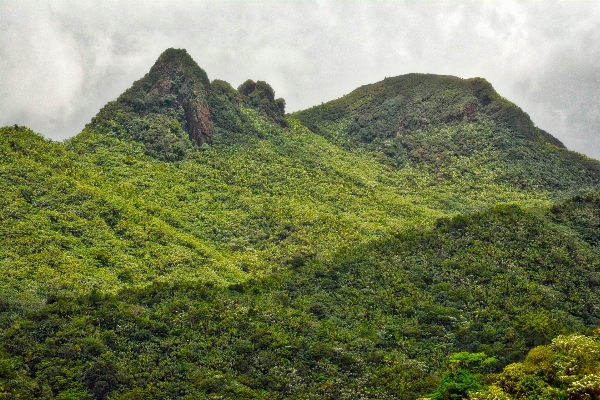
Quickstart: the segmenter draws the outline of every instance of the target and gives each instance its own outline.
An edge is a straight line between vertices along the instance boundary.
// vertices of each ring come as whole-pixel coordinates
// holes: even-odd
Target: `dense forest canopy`
[[[285,115],[285,102],[267,82],[248,79],[237,90],[224,81],[210,79],[184,50],[167,49],[144,77],[98,113],[79,135],[62,143],[50,141],[22,126],[0,127],[0,398],[13,399],[223,399],[414,399],[422,396],[434,399],[598,399],[600,363],[596,328],[600,327],[600,162],[570,151],[550,134],[536,127],[519,107],[498,95],[486,80],[422,74],[403,75],[358,88],[347,96],[300,112]]]

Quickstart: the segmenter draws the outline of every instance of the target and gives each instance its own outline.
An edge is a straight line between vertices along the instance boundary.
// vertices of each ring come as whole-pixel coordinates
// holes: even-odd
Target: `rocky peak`
[[[149,72],[148,76],[150,87],[146,95],[151,98],[169,99],[176,106],[183,107],[189,139],[199,145],[207,142],[211,134],[212,126],[208,104],[208,88],[210,83],[206,73],[197,64],[184,49],[170,49],[163,52]]]
[[[249,78],[248,80],[238,87],[238,92],[244,96],[248,105],[256,109],[262,114],[275,121],[285,124],[283,118],[285,114],[285,100],[282,98],[275,99],[275,92],[271,86],[266,82],[259,80],[255,82]]]
[[[159,57],[148,73],[141,79],[137,81],[116,100],[107,104],[94,118],[88,127],[94,131],[109,134],[143,143],[146,149],[146,154],[156,158],[168,161],[181,160],[190,146],[204,144],[209,141],[213,128],[209,103],[210,82],[205,71],[201,69],[186,51],[181,49],[167,49]]]

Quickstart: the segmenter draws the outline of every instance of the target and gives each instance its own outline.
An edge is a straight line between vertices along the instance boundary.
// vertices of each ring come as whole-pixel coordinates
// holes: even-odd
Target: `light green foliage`
[[[485,369],[494,364],[498,361],[493,357],[487,357],[484,352],[477,353],[461,352],[452,354],[449,358],[449,363],[450,369],[454,370],[465,369],[476,370],[480,370]]]
[[[469,394],[469,400],[511,400],[511,397],[509,396],[500,389],[492,385],[487,391],[471,392]]]
[[[551,348],[558,354],[555,361],[554,366],[560,380],[568,382],[573,380],[580,376],[595,372],[598,367],[598,363],[600,359],[600,354],[599,343],[593,338],[580,335],[571,335],[569,336],[560,336],[552,340]]]
[[[556,399],[589,400],[598,398],[600,394],[600,355],[598,338],[581,335],[562,335],[553,339],[549,346],[540,346],[531,350],[523,362],[511,364],[505,367],[501,373],[489,376],[489,380],[493,383],[490,387],[483,391],[471,393],[469,399]]]
[[[567,393],[570,399],[576,399],[589,400],[600,397],[600,373],[598,374],[589,374],[582,377],[582,378],[571,383],[567,389]]]
[[[486,357],[485,353],[478,353],[460,352],[450,355],[448,362],[449,370],[443,377],[437,390],[429,396],[431,400],[456,400],[465,398],[469,391],[475,391],[481,387],[483,378],[482,372],[498,361],[494,357]]]
[[[184,274],[191,278],[224,282],[239,279],[242,275],[237,265],[228,264],[222,251],[180,229],[164,215],[165,211],[144,202],[133,185],[141,182],[126,183],[122,178],[111,185],[105,177],[106,171],[117,163],[132,167],[143,157],[135,146],[122,144],[111,149],[104,147],[94,153],[92,165],[86,165],[81,158],[65,150],[63,145],[45,141],[25,128],[1,128],[0,139],[4,154],[0,163],[2,186],[6,188],[2,197],[3,205],[0,215],[2,222],[1,292],[3,301],[22,306],[33,305],[52,293],[72,292],[81,294],[93,289],[112,291],[129,284],[143,285],[153,280],[167,280]],[[112,150],[117,152],[117,156],[100,158]],[[105,139],[111,143],[121,143],[114,139]]]

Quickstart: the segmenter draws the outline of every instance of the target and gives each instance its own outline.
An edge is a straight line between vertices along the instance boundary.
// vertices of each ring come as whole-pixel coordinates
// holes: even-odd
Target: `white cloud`
[[[31,24],[20,24],[18,18],[9,32],[3,32],[3,40],[2,59],[2,85],[6,94],[2,99],[3,115],[16,116],[32,113],[39,121],[66,122],[72,117],[76,110],[76,98],[81,95],[81,87],[84,75],[76,42],[61,30],[59,25],[42,10],[33,10],[28,14],[35,25],[34,30]],[[22,11],[16,8],[15,12]]]
[[[235,87],[248,78],[266,80],[288,104],[288,110],[302,109],[341,96],[361,85],[409,72],[424,72],[448,74],[464,77],[481,76],[492,82],[500,94],[521,106],[536,123],[565,142],[570,147],[600,159],[600,116],[597,111],[600,97],[600,2],[580,0],[562,1],[387,1],[359,2],[219,1],[87,2],[76,1],[26,2],[0,2],[0,124],[23,124],[59,140],[78,133],[102,105],[114,98],[147,72],[160,53],[168,47],[186,48],[212,79],[224,79]]]

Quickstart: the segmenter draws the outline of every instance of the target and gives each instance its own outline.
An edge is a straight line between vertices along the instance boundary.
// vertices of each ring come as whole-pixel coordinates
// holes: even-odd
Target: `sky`
[[[312,1],[242,0],[214,1],[50,1],[0,0],[0,125],[25,125],[51,139],[61,140],[78,134],[104,104],[114,99],[148,71],[162,51],[170,47],[185,48],[211,79],[222,79],[237,87],[247,79],[267,81],[287,103],[287,111],[295,111],[338,98],[365,84],[377,82],[387,77],[414,72],[454,75],[463,78],[482,77],[491,82],[499,94],[515,103],[528,113],[535,124],[561,140],[569,148],[600,160],[600,0],[500,0]]]

